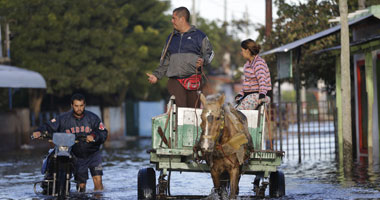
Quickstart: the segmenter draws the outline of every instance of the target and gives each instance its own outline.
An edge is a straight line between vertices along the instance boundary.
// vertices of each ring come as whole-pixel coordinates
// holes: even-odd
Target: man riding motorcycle
[[[100,150],[100,146],[106,141],[108,133],[99,117],[93,113],[84,109],[86,104],[85,97],[81,94],[74,94],[71,99],[71,104],[72,110],[68,112],[61,114],[55,118],[52,119],[41,126],[33,133],[33,138],[39,138],[41,134],[46,132],[49,134],[56,132],[65,132],[69,134],[75,134],[79,138],[84,138],[74,145],[72,151],[75,158],[74,164],[74,177],[78,184],[77,187],[81,192],[85,192],[86,188],[86,184],[88,177],[88,170],[90,170],[94,185],[94,190],[96,191],[103,190],[102,177],[103,173],[102,166],[102,158]],[[48,172],[45,176],[45,179],[51,179],[48,166]],[[42,185],[45,193],[47,189]]]

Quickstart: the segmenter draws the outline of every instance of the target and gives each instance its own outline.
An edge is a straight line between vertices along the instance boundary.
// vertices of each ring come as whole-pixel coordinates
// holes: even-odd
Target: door
[[[356,68],[357,78],[357,85],[358,91],[357,89],[358,109],[358,113],[359,141],[359,150],[360,154],[367,154],[368,152],[368,123],[367,125],[368,119],[368,100],[366,88],[365,64],[364,60],[360,60],[358,61],[357,62]]]

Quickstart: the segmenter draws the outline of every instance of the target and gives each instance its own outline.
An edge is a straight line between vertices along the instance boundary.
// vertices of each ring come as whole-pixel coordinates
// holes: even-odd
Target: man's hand
[[[94,142],[94,137],[92,135],[88,135],[86,138],[86,142],[90,143],[88,142]]]
[[[204,59],[202,58],[198,58],[196,64],[196,68],[198,68],[202,66],[203,66],[204,62]]]
[[[156,76],[152,74],[148,73],[145,74],[148,76],[148,80],[151,84],[155,84],[157,81],[158,80]]]
[[[36,139],[37,139],[41,136],[41,132],[39,131],[35,131],[37,132],[33,132],[33,138]]]

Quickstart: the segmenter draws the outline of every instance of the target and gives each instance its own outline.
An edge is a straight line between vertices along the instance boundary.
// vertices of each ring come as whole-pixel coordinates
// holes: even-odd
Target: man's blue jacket
[[[209,65],[215,55],[212,49],[212,46],[205,33],[201,31],[194,26],[192,26],[187,32],[181,33],[175,30],[172,39],[170,43],[166,54],[163,61],[159,66],[153,73],[159,80],[165,75],[170,78],[186,78],[196,73],[198,73],[196,67],[196,63],[198,58],[204,58],[204,66]],[[170,37],[169,35],[166,44]]]
[[[84,138],[88,135],[94,136],[94,142],[87,143],[84,139],[78,140],[80,141],[73,146],[73,154],[77,157],[81,158],[85,158],[92,154],[96,152],[100,149],[101,144],[103,144],[107,138],[108,132],[101,121],[98,116],[91,112],[85,110],[82,118],[78,118],[74,117],[72,109],[71,111],[61,114],[55,118],[52,119],[41,126],[36,130],[42,132],[46,132],[46,131],[50,134],[57,132],[65,132],[69,134],[75,134],[80,137]]]

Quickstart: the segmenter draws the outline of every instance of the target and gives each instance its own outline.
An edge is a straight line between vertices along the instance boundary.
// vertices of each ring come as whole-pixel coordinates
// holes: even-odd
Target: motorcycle
[[[43,160],[43,164],[41,169],[41,173],[45,175],[44,180],[40,181],[34,183],[34,192],[37,194],[42,194],[51,196],[62,197],[68,196],[70,191],[70,180],[72,176],[73,170],[73,160],[74,158],[71,151],[73,145],[77,142],[75,134],[59,133],[54,133],[51,141],[55,144],[54,148],[49,150],[49,152],[45,159]],[[47,131],[41,135],[40,139],[41,138],[49,138]],[[37,185],[40,185],[43,190],[42,192],[37,190]]]

